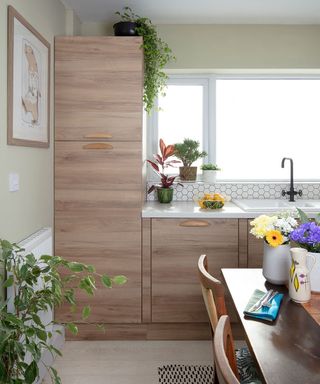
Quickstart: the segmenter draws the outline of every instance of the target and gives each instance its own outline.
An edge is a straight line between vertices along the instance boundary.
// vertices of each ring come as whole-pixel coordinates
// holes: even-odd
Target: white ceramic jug
[[[279,284],[277,285],[287,284],[288,280],[288,270],[290,266],[290,245],[288,244],[279,245],[278,247],[272,247],[264,241],[263,269],[262,272],[267,281],[273,284]]]
[[[296,302],[301,303],[308,302],[311,298],[310,273],[316,261],[315,257],[311,254],[309,254],[307,250],[302,248],[290,248],[291,260],[291,266],[289,272],[289,295],[292,300]],[[307,257],[314,259],[309,270],[307,264]]]
[[[310,280],[311,288],[311,292],[320,293],[320,253],[314,253],[309,252],[309,254],[311,253],[316,258],[316,262],[310,273]],[[307,266],[310,267],[312,259],[310,258],[311,259],[307,259]]]

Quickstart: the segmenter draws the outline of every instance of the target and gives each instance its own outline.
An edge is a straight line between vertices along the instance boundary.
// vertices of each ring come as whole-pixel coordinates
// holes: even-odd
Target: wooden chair
[[[234,377],[237,381],[230,381],[230,383],[239,383],[239,377],[245,379],[249,377],[252,383],[260,383],[258,375],[251,356],[246,346],[236,351],[234,349],[233,341],[230,324],[225,301],[225,290],[223,285],[220,281],[209,274],[208,269],[208,264],[206,255],[201,255],[198,261],[198,270],[203,297],[207,311],[211,326],[212,335],[215,337],[216,330],[219,322],[222,317],[228,317],[228,326],[229,336],[227,337],[228,341],[228,348],[225,349],[230,360],[231,369]],[[215,383],[217,378],[217,370],[215,370]],[[226,383],[230,384],[227,380]]]
[[[219,319],[223,316],[227,315],[227,312],[225,300],[225,290],[223,285],[220,281],[209,274],[208,269],[207,255],[201,255],[198,261],[198,270],[202,292],[203,297],[204,301],[207,311],[211,326],[212,335],[214,335],[218,324]],[[234,359],[234,367],[237,377],[238,377],[237,367],[235,357]],[[215,370],[215,378],[217,378],[217,373]]]
[[[215,366],[219,384],[240,384],[238,377],[238,371],[236,365],[236,358],[234,352],[234,343],[230,323],[228,316],[224,315],[225,316],[221,316],[217,325],[214,336],[214,341],[213,345]]]
[[[209,318],[211,326],[212,331],[213,335],[219,319],[222,315],[227,315],[227,312],[225,300],[225,290],[223,284],[218,280],[209,274],[208,269],[207,255],[201,255],[198,261],[198,270],[202,292],[203,297]]]

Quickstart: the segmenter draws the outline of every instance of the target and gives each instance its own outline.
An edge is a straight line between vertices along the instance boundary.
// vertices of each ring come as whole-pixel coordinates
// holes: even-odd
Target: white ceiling
[[[113,0],[62,0],[71,8],[73,8],[82,21],[89,22],[99,22],[104,21],[108,23],[112,23],[120,20],[113,12],[121,10],[123,6],[128,5],[139,15],[149,17],[154,24],[209,24],[213,23],[222,24],[320,24],[320,0],[129,0],[125,1]]]

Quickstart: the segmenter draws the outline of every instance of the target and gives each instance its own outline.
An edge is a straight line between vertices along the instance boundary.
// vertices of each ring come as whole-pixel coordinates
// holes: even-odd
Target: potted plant
[[[183,166],[179,168],[180,172],[180,180],[192,181],[196,180],[197,172],[197,167],[191,165],[197,160],[208,155],[205,151],[200,152],[198,148],[199,148],[199,142],[191,139],[185,138],[183,143],[179,143],[175,144],[175,148],[174,155],[179,159],[180,159],[183,164]]]
[[[249,222],[252,227],[250,231],[256,238],[264,240],[263,271],[263,275],[269,283],[278,284],[284,284],[288,281],[290,261],[290,235],[297,226],[299,224],[295,218],[296,215],[294,211],[276,213],[272,216],[262,215]]]
[[[130,7],[123,7],[123,11],[121,14],[118,10],[115,14],[121,17],[121,21],[113,25],[114,33],[115,36],[137,36],[138,34],[136,30],[137,26],[137,22],[136,21],[139,17],[140,16],[134,14]]]
[[[143,99],[146,111],[149,113],[154,106],[154,102],[160,92],[162,94],[168,77],[163,71],[163,69],[168,62],[175,60],[172,51],[164,41],[158,36],[156,28],[148,17],[142,17],[134,13],[130,7],[123,7],[123,13],[117,12],[115,13],[122,18],[120,22],[114,25],[115,36],[139,35],[143,37],[143,41],[142,46],[144,54],[144,90]]]
[[[152,167],[155,172],[160,178],[160,184],[153,185],[148,189],[148,194],[155,190],[157,191],[158,199],[160,203],[171,203],[173,196],[173,190],[172,186],[177,176],[169,176],[164,173],[167,167],[173,166],[177,163],[181,163],[177,160],[167,160],[174,155],[175,149],[174,145],[170,145],[166,146],[163,140],[160,138],[159,143],[161,154],[157,154],[153,155],[156,161],[146,160]]]
[[[214,183],[216,180],[216,172],[221,170],[218,166],[212,163],[206,163],[201,166],[201,168],[203,172],[203,181],[206,183]]]
[[[39,312],[50,310],[66,301],[75,310],[76,304],[76,291],[81,290],[89,296],[93,296],[96,289],[96,278],[100,279],[105,287],[111,288],[113,284],[123,284],[127,279],[123,276],[110,277],[96,273],[93,266],[75,262],[71,262],[57,256],[44,255],[37,259],[33,254],[25,255],[23,249],[5,240],[0,240],[0,266],[4,268],[7,276],[2,276],[3,288],[12,287],[13,296],[0,304],[0,383],[13,384],[33,384],[39,377],[39,366],[43,352],[47,351],[54,355],[61,355],[61,352],[52,345],[53,332],[61,332],[48,330],[48,324],[39,316]],[[51,378],[53,384],[62,384],[57,371],[52,367],[45,366]],[[88,318],[91,311],[89,305],[82,307],[82,322]],[[74,334],[78,333],[77,322],[75,321],[64,325]],[[10,312],[8,308],[10,302]]]

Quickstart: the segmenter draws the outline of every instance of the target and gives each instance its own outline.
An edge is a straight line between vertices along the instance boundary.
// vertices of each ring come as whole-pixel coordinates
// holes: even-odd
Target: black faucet
[[[289,200],[290,202],[294,202],[294,196],[297,195],[302,196],[302,190],[296,191],[294,190],[293,171],[293,162],[292,158],[283,158],[281,163],[281,167],[284,168],[285,161],[288,160],[290,161],[290,187],[289,191],[282,190],[282,196],[290,195],[289,196]]]

